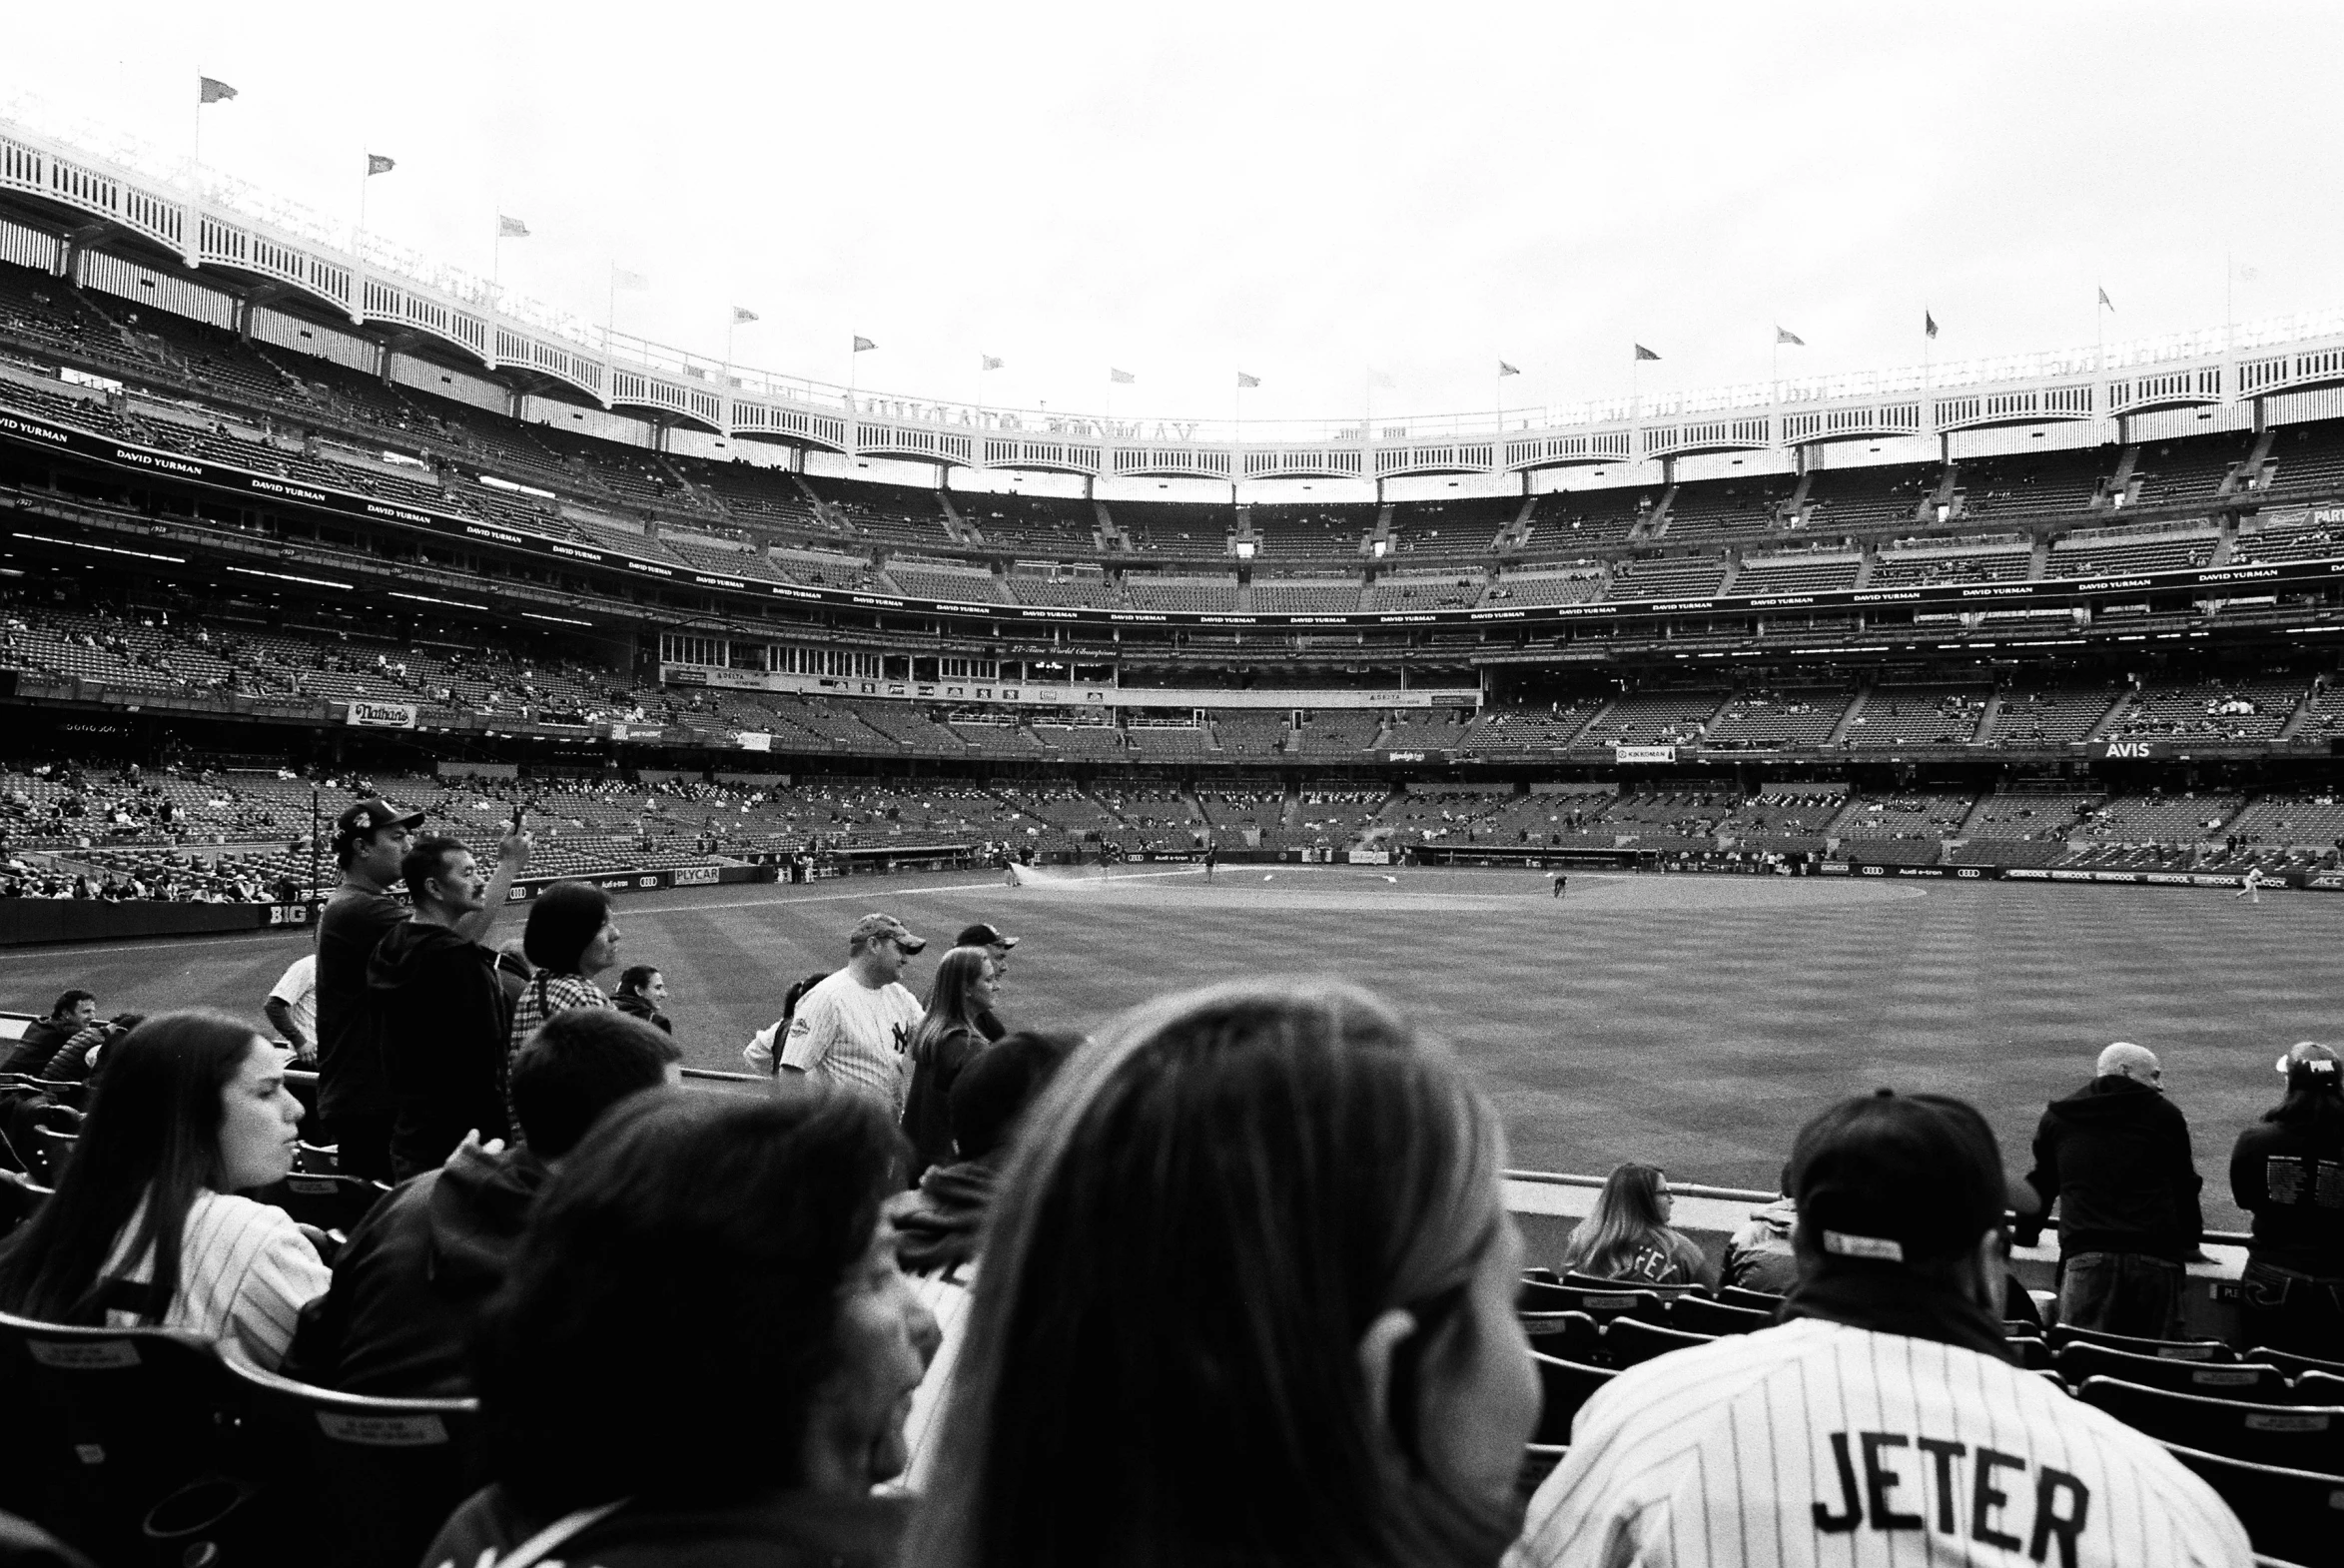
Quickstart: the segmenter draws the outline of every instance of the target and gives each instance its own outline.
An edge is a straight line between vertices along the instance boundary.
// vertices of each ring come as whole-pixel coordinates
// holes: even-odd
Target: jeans
[[[2059,1319],[2065,1325],[2145,1338],[2175,1338],[2178,1329],[2185,1272],[2181,1264],[2139,1252],[2082,1252],[2063,1257],[2060,1276]]]
[[[2251,1347],[2276,1349],[2328,1360],[2344,1358],[2344,1279],[2319,1277],[2265,1263],[2249,1257],[2240,1279],[2242,1326]]]

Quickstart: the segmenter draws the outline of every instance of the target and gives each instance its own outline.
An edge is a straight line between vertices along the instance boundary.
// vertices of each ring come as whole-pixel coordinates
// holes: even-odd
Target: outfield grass
[[[2338,1034],[2330,958],[2344,929],[2344,898],[2276,893],[2252,907],[2219,890],[1577,874],[1561,903],[1535,873],[1222,866],[1212,886],[1188,868],[1010,889],[970,873],[787,887],[703,888],[621,899],[622,960],[661,965],[674,995],[670,1010],[692,1066],[739,1069],[738,1048],[775,1014],[791,980],[843,961],[843,934],[861,912],[885,908],[937,942],[908,977],[923,995],[935,958],[963,925],[982,918],[1020,937],[1000,1009],[1010,1023],[1086,1029],[1160,990],[1246,975],[1333,972],[1378,989],[1456,1044],[1505,1113],[1515,1166],[1595,1174],[1629,1157],[1657,1162],[1681,1179],[1769,1187],[1800,1122],[1831,1098],[1884,1085],[1961,1094],[1986,1111],[2017,1174],[2043,1102],[2083,1084],[2100,1045],[2128,1038],[2160,1052],[2170,1093],[2192,1121],[2210,1224],[2243,1224],[2227,1193],[2226,1158],[2235,1134],[2279,1098],[2273,1060],[2290,1041]],[[0,1004],[36,1012],[68,984],[96,990],[106,1012],[204,1004],[251,1017],[304,938],[275,934],[0,954]]]

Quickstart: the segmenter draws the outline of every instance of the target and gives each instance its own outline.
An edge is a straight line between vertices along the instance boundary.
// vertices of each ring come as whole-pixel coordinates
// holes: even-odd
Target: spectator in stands
[[[559,1013],[574,1008],[610,1009],[613,1002],[592,980],[614,964],[621,937],[608,893],[585,882],[561,881],[542,889],[531,905],[523,936],[524,953],[534,972],[512,1010],[506,1045],[507,1056],[515,1055],[540,1024]]]
[[[1720,1277],[1722,1284],[1778,1294],[1787,1293],[1797,1278],[1798,1267],[1793,1240],[1798,1214],[1793,1195],[1793,1168],[1786,1163],[1778,1186],[1782,1195],[1774,1202],[1752,1211],[1748,1222],[1727,1241]]]
[[[91,1080],[97,1075],[104,1053],[144,1022],[146,1015],[136,1012],[119,1014],[112,1019],[92,1024],[68,1040],[34,1076],[46,1082],[77,1083]]]
[[[1005,935],[990,923],[978,923],[965,928],[956,940],[956,948],[983,947],[993,962],[993,977],[997,994],[1006,980],[1006,970],[1011,952],[1022,939]],[[977,1019],[977,1028],[988,1042],[998,1042],[1007,1031],[995,1014],[990,1003]]]
[[[995,995],[995,963],[984,947],[960,946],[948,953],[939,963],[931,985],[925,1015],[913,1032],[907,1052],[910,1076],[901,1127],[912,1150],[910,1176],[915,1186],[931,1166],[951,1155],[950,1095],[963,1070],[988,1047],[977,1020],[990,1009]]]
[[[769,1076],[779,1076],[780,1066],[777,1053],[805,996],[829,977],[827,973],[817,973],[805,977],[793,984],[785,994],[781,1016],[775,1023],[756,1033],[743,1052],[744,1059],[756,1070]]]
[[[413,913],[382,939],[368,968],[370,991],[395,1114],[391,1138],[392,1171],[401,1181],[439,1166],[471,1132],[485,1141],[507,1137],[503,1082],[509,1011],[495,973],[495,954],[464,933],[463,924],[480,910],[488,887],[469,850],[453,838],[428,837],[415,841],[401,862]]]
[[[1244,982],[1160,999],[1129,1014],[1073,1057],[1027,1120],[987,1224],[983,1273],[936,1449],[936,1475],[904,1560],[932,1568],[1043,1568],[1094,1562],[1495,1564],[1518,1530],[1515,1478],[1540,1406],[1538,1386],[1514,1306],[1523,1252],[1500,1191],[1503,1134],[1493,1109],[1448,1058],[1366,993],[1333,982]]]
[[[386,1397],[460,1397],[472,1393],[471,1348],[479,1313],[500,1284],[540,1190],[570,1157],[601,1113],[631,1095],[678,1081],[678,1053],[672,1042],[648,1026],[605,1010],[576,1009],[557,1015],[538,1030],[513,1062],[510,1094],[525,1145],[498,1150],[467,1139],[441,1167],[407,1180],[355,1228],[337,1258],[332,1290],[306,1311],[285,1368],[289,1375],[344,1391]]]
[[[817,1563],[868,1568],[894,1563],[909,1500],[871,1491],[903,1468],[902,1417],[934,1345],[935,1328],[899,1273],[883,1204],[901,1185],[900,1144],[885,1113],[862,1094],[803,1094],[756,1100],[653,1092],[614,1108],[545,1190],[482,1326],[477,1376],[492,1484],[456,1510],[422,1561],[466,1567],[530,1541],[560,1561],[630,1568],[681,1561]]]
[[[1631,1162],[1618,1165],[1609,1176],[1590,1212],[1567,1240],[1560,1264],[1566,1271],[1639,1283],[1716,1285],[1719,1273],[1696,1242],[1668,1225],[1674,1202],[1664,1172],[1650,1166]]]
[[[0,1073],[15,1075],[32,1075],[69,1040],[97,1020],[98,1008],[93,993],[76,989],[64,992],[57,999],[49,1016],[30,1024],[0,1068]]]
[[[818,1085],[841,1084],[878,1100],[892,1118],[901,1118],[906,1087],[905,1052],[926,1011],[899,979],[911,958],[927,945],[893,916],[871,913],[849,931],[849,964],[806,992],[795,1009],[779,1051],[779,1073],[785,1082],[794,1074]]]
[[[2243,1325],[2250,1343],[2317,1357],[2335,1357],[2344,1342],[2344,1191],[2338,1191],[2334,1173],[2344,1168],[2344,1067],[2335,1051],[2316,1042],[2299,1042],[2277,1061],[2287,1087],[2282,1102],[2239,1136],[2230,1162],[2230,1179],[2235,1202],[2253,1216],[2251,1238],[2240,1288]]]
[[[2202,1233],[2199,1190],[2186,1120],[2164,1097],[2161,1069],[2154,1054],[2135,1044],[2118,1041],[2099,1053],[2093,1080],[2077,1093],[2046,1108],[2033,1142],[2034,1166],[2025,1178],[2040,1201],[2020,1216],[2018,1239],[2031,1245],[2056,1201],[2061,1249],[2058,1321],[2068,1325],[2148,1338],[2170,1337],[2178,1330],[2186,1259],[2196,1254]]]
[[[391,1176],[391,1142],[396,1111],[378,1017],[369,984],[369,963],[382,939],[405,920],[406,910],[386,891],[402,876],[402,862],[423,813],[400,813],[380,798],[368,798],[349,807],[338,817],[332,845],[344,880],[322,909],[319,925],[317,983],[320,1115],[340,1148],[339,1167],[345,1173],[386,1179]],[[497,865],[476,911],[464,917],[456,932],[474,942],[484,939],[530,847],[529,835],[515,827],[499,843]]]
[[[667,987],[662,972],[649,965],[635,965],[623,970],[613,1001],[618,1011],[649,1023],[670,1036],[673,1032],[672,1023],[660,1008],[667,997]]]
[[[264,1004],[264,1014],[293,1051],[296,1064],[309,1069],[317,1063],[316,955],[310,952],[295,960],[276,983]]]
[[[275,1051],[245,1024],[215,1013],[181,1012],[150,1019],[108,1054],[105,1073],[55,1194],[0,1252],[0,1309],[58,1323],[173,1326],[229,1344],[263,1367],[276,1368],[290,1342],[301,1305],[326,1290],[331,1276],[306,1235],[286,1212],[236,1194],[281,1179],[292,1167],[302,1107],[287,1090]]]
[[[1574,1563],[1837,1562],[1869,1568],[1938,1554],[1977,1563],[2056,1554],[2062,1568],[2157,1568],[2250,1562],[2246,1532],[2211,1489],[2151,1440],[2017,1365],[2000,1323],[2007,1189],[1994,1135],[1975,1109],[1947,1097],[1882,1093],[1836,1104],[1804,1128],[1792,1153],[1801,1272],[1781,1325],[1656,1357],[1617,1375],[1578,1412],[1567,1456],[1533,1496],[1516,1568]]]

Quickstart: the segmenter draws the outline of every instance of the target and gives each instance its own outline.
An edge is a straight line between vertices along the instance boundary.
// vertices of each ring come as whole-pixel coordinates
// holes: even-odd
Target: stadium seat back
[[[2054,1364],[2053,1354],[2046,1340],[2036,1336],[2013,1333],[2008,1336],[2008,1342],[2022,1370],[2043,1371],[2051,1369]]]
[[[41,1184],[54,1188],[70,1161],[78,1142],[78,1135],[59,1131],[48,1126],[35,1126],[31,1130],[28,1148],[24,1152],[28,1160],[28,1174],[36,1177]]]
[[[2274,1559],[2287,1564],[2308,1565],[2335,1560],[2339,1518],[2344,1518],[2344,1477],[2254,1463],[2167,1442],[2168,1451],[2216,1490],[2244,1525],[2258,1559]]]
[[[303,1175],[339,1175],[339,1145],[319,1146],[304,1141],[298,1144],[296,1170]]]
[[[1660,1310],[1659,1297],[1651,1291],[1628,1289],[1589,1289],[1567,1286],[1539,1286],[1534,1298],[1528,1294],[1518,1299],[1518,1310],[1527,1313],[1532,1311],[1551,1312],[1574,1311],[1586,1315],[1599,1324],[1637,1312],[1656,1313]],[[1531,1303],[1533,1298],[1539,1303],[1534,1309]]]
[[[390,1399],[348,1394],[315,1387],[258,1368],[231,1353],[224,1362],[244,1392],[250,1420],[285,1457],[278,1475],[289,1482],[276,1494],[296,1515],[293,1537],[317,1543],[319,1559],[358,1568],[411,1568],[453,1508],[481,1483],[477,1440],[478,1406],[473,1399]]]
[[[0,1171],[0,1237],[4,1237],[33,1215],[52,1190],[40,1185],[24,1174],[11,1171]]]
[[[141,1521],[158,1502],[192,1480],[240,1472],[239,1391],[209,1342],[176,1329],[61,1326],[0,1312],[0,1366],[9,1383],[0,1402],[23,1432],[30,1462],[52,1489],[33,1516],[104,1562],[139,1551]]]
[[[2344,1375],[2312,1370],[2301,1372],[2295,1377],[2292,1387],[2294,1402],[2301,1404],[2344,1406]]]
[[[1634,1290],[1648,1292],[1667,1299],[1703,1291],[1699,1284],[1662,1284],[1639,1280],[1612,1278],[1575,1271],[1565,1272],[1562,1283],[1567,1287],[1585,1290],[1604,1291]]]
[[[2070,1384],[2079,1384],[2089,1376],[2106,1376],[2137,1385],[2205,1395],[2218,1398],[2270,1403],[2298,1402],[2282,1372],[2269,1364],[2223,1363],[2171,1359],[2134,1353],[2076,1339],[2058,1348],[2053,1363]]]
[[[2071,1342],[2087,1342],[2134,1353],[2169,1359],[2208,1362],[2235,1362],[2240,1358],[2229,1345],[2218,1340],[2169,1340],[2122,1335],[2058,1324],[2047,1329],[2047,1338],[2055,1349]]]
[[[1567,1455],[1567,1445],[1534,1442],[1527,1445],[1522,1465],[1518,1473],[1516,1485],[1518,1495],[1525,1503]]]
[[[2256,1463],[2344,1475],[2344,1408],[2236,1401],[2139,1385],[2097,1375],[2086,1378],[2076,1390],[2079,1397],[2158,1441]]]
[[[1604,1330],[1604,1341],[1610,1359],[1615,1366],[1625,1368],[1673,1351],[1714,1342],[1715,1335],[1678,1330],[1635,1318],[1624,1317],[1607,1324]]]
[[[356,1176],[295,1174],[252,1193],[257,1200],[282,1208],[299,1222],[347,1235],[391,1188],[382,1183]]]
[[[1522,1314],[1521,1321],[1532,1350],[1568,1361],[1589,1362],[1599,1358],[1601,1349],[1601,1330],[1594,1318],[1585,1312],[1567,1311],[1554,1313]]]
[[[1771,1319],[1778,1315],[1786,1299],[1785,1295],[1727,1284],[1717,1291],[1716,1299],[1725,1304],[1766,1312]]]
[[[1593,1394],[1617,1374],[1611,1369],[1588,1365],[1534,1352],[1534,1361],[1540,1380],[1544,1402],[1533,1440],[1538,1444],[1560,1445],[1569,1443],[1575,1416]]]
[[[2245,1353],[2245,1359],[2274,1365],[2291,1375],[2314,1372],[2344,1377],[2344,1361],[2325,1359],[2267,1347],[2255,1347]]]
[[[1686,1331],[1714,1335],[1745,1333],[1771,1326],[1776,1319],[1773,1313],[1688,1294],[1680,1296],[1670,1303],[1670,1326]]]

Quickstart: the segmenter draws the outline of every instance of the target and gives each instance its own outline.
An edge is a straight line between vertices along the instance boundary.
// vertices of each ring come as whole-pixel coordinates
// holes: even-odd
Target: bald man
[[[2025,1178],[2043,1202],[2039,1212],[2021,1217],[2014,1238],[2024,1245],[2037,1239],[2052,1203],[2057,1203],[2060,1243],[2060,1320],[2070,1325],[2150,1338],[2173,1338],[2180,1328],[2185,1259],[2196,1254],[2202,1233],[2199,1188],[2185,1118],[2165,1097],[2159,1059],[2140,1045],[2117,1041],[2099,1053],[2092,1082],[2046,1109],[2033,1142],[2034,1168]]]

